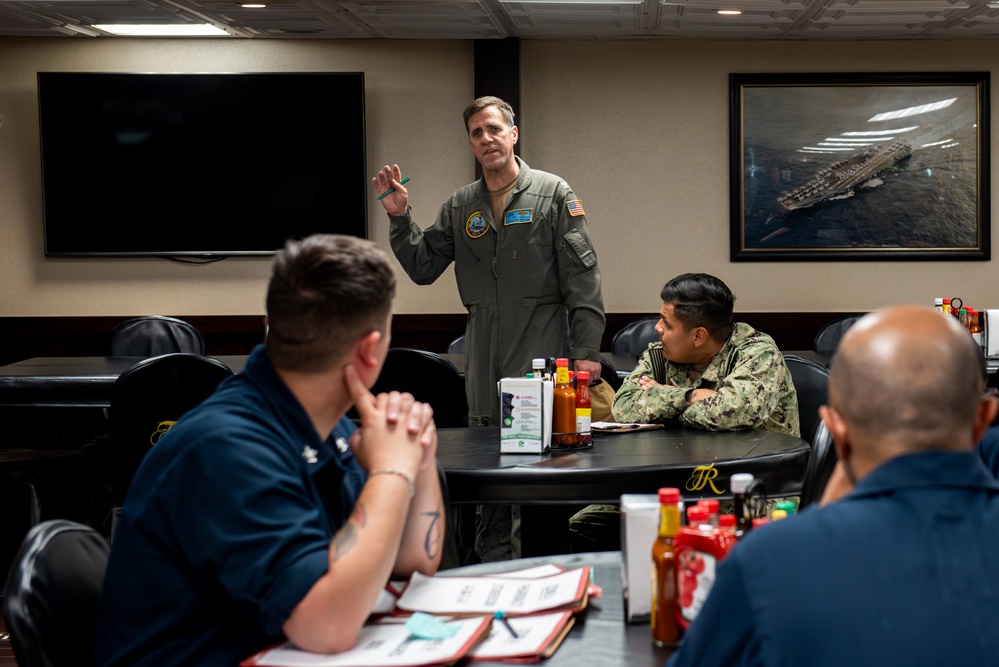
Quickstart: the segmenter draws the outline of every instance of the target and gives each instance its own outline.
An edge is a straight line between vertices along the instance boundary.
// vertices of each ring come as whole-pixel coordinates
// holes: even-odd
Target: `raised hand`
[[[372,178],[372,183],[377,195],[381,195],[391,188],[395,190],[379,200],[389,215],[396,216],[405,215],[409,208],[408,199],[408,192],[405,187],[401,185],[402,176],[398,164],[390,166],[387,165]]]

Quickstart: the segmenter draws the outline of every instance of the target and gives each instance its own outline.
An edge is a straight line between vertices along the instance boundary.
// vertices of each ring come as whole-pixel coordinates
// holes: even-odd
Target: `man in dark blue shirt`
[[[972,450],[998,411],[995,397],[984,394],[983,359],[968,333],[952,319],[919,307],[893,307],[863,317],[843,338],[830,377],[829,404],[820,411],[835,440],[840,460],[837,476],[847,494],[826,505],[752,531],[719,566],[717,578],[705,604],[670,662],[669,666],[806,665],[813,667],[853,665],[954,665],[993,664],[999,661],[999,536],[999,485]]]
[[[350,648],[390,576],[407,577],[413,572],[434,573],[440,561],[444,516],[436,465],[436,439],[431,408],[397,392],[373,397],[368,391],[378,376],[388,348],[395,279],[386,255],[371,242],[351,237],[315,236],[289,244],[276,256],[267,298],[269,330],[266,343],[252,352],[244,372],[225,381],[213,396],[179,420],[144,460],[131,485],[116,532],[103,590],[95,643],[95,665],[234,665],[284,636],[304,649],[326,653]],[[354,404],[363,422],[359,431],[343,415]]]

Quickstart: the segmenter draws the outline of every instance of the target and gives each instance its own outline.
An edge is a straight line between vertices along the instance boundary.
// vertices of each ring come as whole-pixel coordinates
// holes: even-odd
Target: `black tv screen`
[[[43,189],[45,251],[47,255],[133,255],[210,257],[272,254],[289,238],[324,232],[367,237],[367,173],[365,161],[363,73],[259,73],[197,74],[65,73],[39,72],[38,81]]]

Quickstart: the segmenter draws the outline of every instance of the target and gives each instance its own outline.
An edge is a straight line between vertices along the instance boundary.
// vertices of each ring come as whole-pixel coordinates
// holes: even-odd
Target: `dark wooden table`
[[[9,406],[78,408],[109,407],[113,384],[120,374],[144,357],[36,357],[0,367],[0,405]],[[243,369],[248,356],[244,355],[215,356],[237,373]]]
[[[562,554],[570,550],[568,520],[575,512],[590,503],[618,504],[623,493],[654,493],[663,486],[677,486],[689,503],[701,498],[731,498],[728,481],[733,473],[748,472],[765,481],[769,495],[776,497],[798,495],[811,447],[798,437],[765,431],[709,432],[679,427],[597,436],[591,449],[530,455],[499,453],[499,428],[440,429],[438,459],[444,469],[460,541],[469,546],[474,543],[474,523],[469,505],[490,504],[521,504],[522,555]]]
[[[625,624],[621,574],[621,553],[611,552],[548,556],[482,564],[442,571],[439,576],[459,576],[492,574],[553,563],[568,569],[591,565],[593,581],[604,591],[602,597],[590,600],[587,609],[577,615],[575,625],[551,658],[544,661],[546,667],[662,667],[673,650],[653,647],[649,623]],[[473,664],[498,665],[505,663],[483,662]]]
[[[438,457],[445,471],[452,503],[488,504],[493,503],[540,504],[589,503],[617,503],[622,493],[655,493],[659,487],[674,486],[682,490],[686,499],[730,497],[728,481],[733,473],[748,472],[765,481],[770,496],[785,496],[798,494],[810,451],[808,443],[798,437],[767,431],[710,432],[676,426],[661,429],[596,435],[591,449],[541,454],[499,454],[499,428],[440,429]]]

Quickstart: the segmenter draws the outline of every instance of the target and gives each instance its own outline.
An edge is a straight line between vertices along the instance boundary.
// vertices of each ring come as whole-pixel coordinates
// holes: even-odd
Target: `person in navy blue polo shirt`
[[[975,665],[999,663],[999,493],[999,485],[973,449],[997,413],[996,398],[984,392],[984,358],[968,333],[952,319],[916,306],[897,306],[869,314],[852,327],[842,341],[830,376],[829,403],[820,413],[833,435],[838,452],[841,498],[825,495],[825,505],[753,530],[719,565],[714,587],[668,666],[803,665],[814,667],[853,665]]]
[[[315,236],[289,244],[276,256],[267,295],[268,333],[265,344],[253,351],[243,372],[224,381],[215,394],[176,423],[144,460],[131,485],[113,541],[96,628],[94,665],[233,665],[284,637],[310,652],[336,652],[350,647],[389,578],[436,572],[443,544],[444,513],[435,460],[437,441],[430,408],[406,394],[369,394],[388,351],[395,278],[386,255],[370,241],[340,236]],[[358,431],[343,415],[355,405],[363,423]]]

